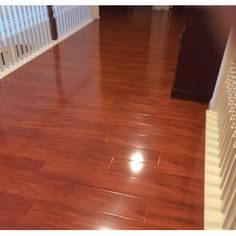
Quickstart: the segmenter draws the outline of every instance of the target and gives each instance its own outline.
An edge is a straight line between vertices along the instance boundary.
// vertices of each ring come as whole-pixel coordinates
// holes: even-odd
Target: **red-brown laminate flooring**
[[[163,12],[152,11],[151,7],[114,7],[101,9],[101,19],[92,23],[64,41],[9,75],[0,81],[0,229],[203,229],[204,147],[205,105],[187,101],[170,99],[170,93],[174,78],[180,43],[180,37],[184,24],[183,12],[178,10]]]

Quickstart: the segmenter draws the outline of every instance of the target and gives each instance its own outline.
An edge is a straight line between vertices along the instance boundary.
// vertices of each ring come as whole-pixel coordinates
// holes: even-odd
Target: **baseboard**
[[[207,230],[211,229],[214,230],[222,230],[223,215],[221,211],[222,202],[220,198],[221,194],[219,171],[220,173],[219,163],[218,134],[217,117],[217,113],[211,110],[206,110],[206,128],[205,135],[206,139],[205,144],[205,174],[204,197],[204,228]]]

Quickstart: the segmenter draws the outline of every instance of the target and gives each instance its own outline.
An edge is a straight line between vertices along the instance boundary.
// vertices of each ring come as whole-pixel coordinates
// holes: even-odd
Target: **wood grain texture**
[[[204,133],[205,113],[206,106],[198,103],[169,99],[175,73],[180,41],[180,36],[185,22],[184,13],[174,9],[168,12],[152,11],[151,7],[101,7],[100,20],[92,23],[0,81],[0,208],[0,229],[185,229],[203,229]]]

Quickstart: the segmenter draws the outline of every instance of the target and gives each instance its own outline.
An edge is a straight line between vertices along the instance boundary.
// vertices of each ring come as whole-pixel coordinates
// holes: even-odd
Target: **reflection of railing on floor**
[[[236,37],[234,29],[232,28],[228,41],[221,67],[213,97],[211,104],[211,109],[207,111],[206,138],[206,154],[205,177],[205,228],[208,229],[236,229],[236,45],[235,41]]]
[[[98,7],[86,6],[0,6],[0,72],[4,74],[6,72],[11,70],[15,65],[15,67],[24,63],[46,50],[60,41],[89,23],[93,20],[98,18]],[[55,28],[52,27],[52,20],[56,21]]]

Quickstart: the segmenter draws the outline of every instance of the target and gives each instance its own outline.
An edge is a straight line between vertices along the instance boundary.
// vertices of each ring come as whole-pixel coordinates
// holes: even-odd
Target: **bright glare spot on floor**
[[[132,154],[130,163],[130,167],[133,172],[137,172],[141,171],[141,170],[143,167],[143,157],[142,153],[138,152],[136,152]]]

